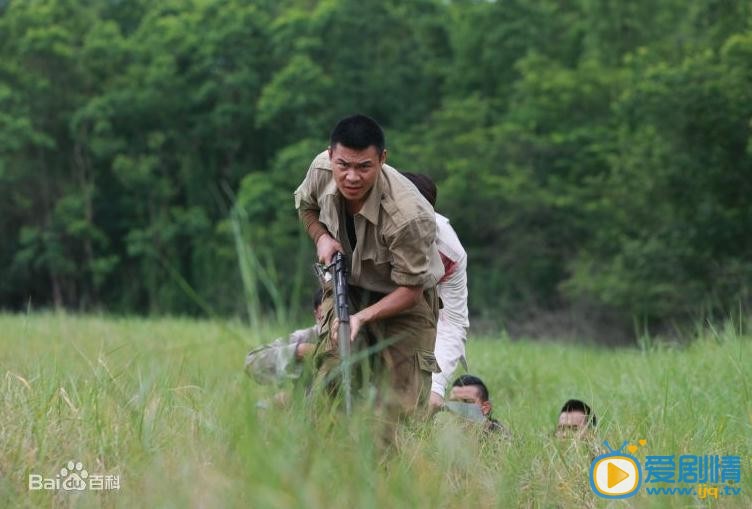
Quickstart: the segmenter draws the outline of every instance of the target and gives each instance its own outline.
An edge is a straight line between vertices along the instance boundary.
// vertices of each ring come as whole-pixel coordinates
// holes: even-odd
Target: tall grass
[[[275,330],[251,330],[238,323],[176,319],[147,320],[59,314],[0,315],[0,507],[366,507],[752,507],[752,363],[752,342],[732,327],[704,329],[695,341],[682,346],[653,342],[642,349],[618,349],[473,338],[468,345],[470,368],[489,382],[496,415],[512,432],[512,439],[482,438],[443,413],[427,424],[408,424],[400,429],[397,449],[385,453],[376,446],[379,423],[364,407],[350,421],[296,398],[288,408],[257,409],[257,401],[272,396],[276,389],[257,386],[242,373],[242,360],[249,346],[272,339]],[[643,438],[649,442],[635,454],[714,454],[742,456],[742,495],[713,501],[683,496],[648,496],[644,492],[623,502],[606,502],[590,493],[588,473],[592,451],[582,444],[556,440],[551,434],[562,402],[576,396],[592,404],[600,420],[596,435],[614,445]],[[29,473],[53,477],[68,460],[81,461],[90,472],[120,475],[119,491],[83,492],[28,491]]]
[[[305,262],[310,250],[310,241],[307,235],[302,229],[298,227],[297,244],[295,251],[283,250],[286,258],[285,267],[293,267],[292,271],[280,274],[276,268],[280,260],[276,260],[263,241],[254,240],[254,224],[243,206],[236,202],[229,214],[229,222],[232,228],[236,255],[247,313],[251,327],[257,327],[262,321],[263,312],[260,294],[263,289],[268,296],[269,303],[268,310],[278,324],[284,324],[299,317],[297,313],[301,300],[304,284],[304,278],[311,266]]]

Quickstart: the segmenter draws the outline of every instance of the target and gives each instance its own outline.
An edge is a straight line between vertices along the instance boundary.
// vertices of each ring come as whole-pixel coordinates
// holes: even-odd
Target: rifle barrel
[[[342,378],[342,385],[346,414],[350,416],[352,408],[350,355],[351,351],[350,338],[351,332],[350,328],[347,289],[347,269],[344,255],[339,252],[335,254],[334,262],[335,272],[334,284],[335,308],[336,315],[339,321],[338,332],[338,343],[341,366]]]

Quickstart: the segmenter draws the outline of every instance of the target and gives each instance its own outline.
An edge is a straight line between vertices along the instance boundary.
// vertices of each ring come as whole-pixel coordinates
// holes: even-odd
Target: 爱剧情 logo
[[[614,450],[607,441],[603,444],[611,451],[595,458],[591,464],[590,473],[590,484],[593,492],[603,498],[614,499],[628,498],[636,494],[642,482],[642,472],[639,460],[630,454],[623,451],[626,447],[630,453],[634,453],[638,447],[634,445],[627,446],[626,440],[619,449]],[[646,445],[646,440],[639,440],[640,445]]]
[[[741,495],[742,488],[737,486],[741,483],[742,458],[737,455],[699,455],[695,454],[665,455],[646,455],[643,464],[633,455],[640,447],[625,441],[618,450],[613,449],[607,441],[603,444],[611,451],[595,458],[591,464],[590,473],[590,487],[596,495],[609,499],[621,499],[634,496],[643,484],[647,496],[694,496],[700,499]],[[646,446],[647,440],[639,440],[639,445]]]
[[[94,490],[92,491],[105,490],[120,490],[120,475],[102,474],[91,473],[84,468],[82,462],[68,461],[54,477],[46,478],[38,474],[29,474],[28,483],[28,488],[30,491],[39,490],[52,490],[75,491]]]

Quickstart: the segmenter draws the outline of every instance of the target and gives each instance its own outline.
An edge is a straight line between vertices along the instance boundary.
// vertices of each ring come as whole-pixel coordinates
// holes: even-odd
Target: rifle
[[[351,332],[350,325],[348,303],[347,270],[345,257],[341,252],[337,252],[334,256],[332,265],[334,266],[334,305],[336,316],[339,322],[338,331],[338,341],[340,361],[340,366],[342,374],[342,385],[346,414],[350,416],[352,408],[350,353],[351,355],[350,336]]]

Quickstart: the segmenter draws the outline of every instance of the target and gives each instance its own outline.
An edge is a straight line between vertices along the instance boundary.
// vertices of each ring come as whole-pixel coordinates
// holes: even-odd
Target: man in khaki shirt
[[[313,160],[303,182],[295,192],[295,203],[304,226],[316,245],[318,260],[328,265],[337,251],[345,254],[349,267],[349,295],[351,338],[354,352],[370,347],[376,351],[362,368],[371,373],[371,382],[380,389],[379,400],[391,416],[413,412],[427,400],[432,372],[439,371],[433,354],[438,312],[436,285],[443,274],[443,266],[435,244],[436,227],[433,209],[412,184],[395,169],[385,164],[386,154],[383,131],[375,121],[361,114],[341,119],[332,132],[329,148]],[[334,321],[332,290],[327,288],[322,306],[325,316],[315,361],[322,375],[330,372],[339,362]]]

